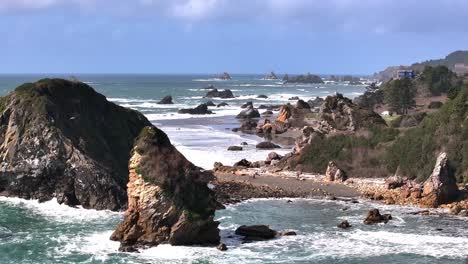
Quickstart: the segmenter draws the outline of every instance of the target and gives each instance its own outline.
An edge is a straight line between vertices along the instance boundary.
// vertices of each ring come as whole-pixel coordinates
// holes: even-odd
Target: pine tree
[[[411,80],[407,78],[402,78],[404,79],[399,79],[388,82],[385,88],[385,103],[389,105],[391,111],[401,114],[407,114],[409,109],[414,108],[416,104],[414,99],[416,95],[416,90]]]

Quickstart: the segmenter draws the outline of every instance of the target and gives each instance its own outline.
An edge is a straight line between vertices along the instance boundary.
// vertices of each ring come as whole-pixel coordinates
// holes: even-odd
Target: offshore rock
[[[47,201],[55,197],[58,202],[73,206],[80,205],[87,208],[117,210],[125,208],[127,204],[126,185],[128,181],[128,171],[127,166],[134,140],[143,127],[151,124],[142,114],[107,101],[105,97],[84,83],[59,79],[44,79],[37,82],[23,84],[5,97],[0,97],[0,153],[1,157],[0,172],[0,195]]]
[[[201,104],[194,108],[182,109],[181,108],[178,112],[178,113],[183,114],[202,115],[209,114],[213,114],[213,112],[209,110],[207,104]]]
[[[215,178],[210,171],[205,171],[189,162],[171,143],[165,133],[152,126],[143,129],[134,146],[129,164],[128,201],[129,205],[124,219],[111,236],[112,240],[121,241],[121,249],[137,248],[149,246],[155,246],[162,243],[168,243],[172,245],[218,245],[220,240],[218,227],[219,223],[213,220],[215,210],[218,206],[213,193],[206,185]]]
[[[239,235],[244,236],[246,240],[260,240],[273,239],[277,235],[277,231],[270,229],[268,226],[264,225],[254,225],[250,226],[242,225],[236,229],[235,234]]]
[[[168,96],[170,95],[166,96],[157,103],[158,104],[173,104],[172,97],[173,96]]]
[[[250,104],[246,109],[240,112],[236,117],[237,118],[241,119],[258,118],[260,117],[260,114],[257,109],[254,109]]]
[[[220,91],[219,90],[215,88],[207,92],[206,96],[204,97],[209,98],[220,98],[225,99],[234,98],[234,96],[231,90],[228,89]]]

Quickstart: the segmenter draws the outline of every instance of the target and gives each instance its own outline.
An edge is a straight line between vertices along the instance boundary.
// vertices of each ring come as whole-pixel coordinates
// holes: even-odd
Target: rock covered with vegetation
[[[134,140],[142,128],[151,124],[142,114],[107,101],[105,97],[83,83],[58,79],[45,79],[36,82],[23,84],[6,96],[0,98],[0,153],[1,157],[0,172],[0,191],[2,195],[44,201],[56,198],[58,202],[73,206],[80,205],[86,208],[118,210],[127,207],[127,198],[125,188],[128,181],[127,165]]]
[[[321,77],[317,75],[314,75],[309,73],[305,75],[291,76],[285,75],[283,79],[284,82],[287,83],[300,83],[319,84],[324,83]]]
[[[215,199],[214,192],[208,188],[208,183],[214,178],[211,172],[205,171],[189,162],[184,156],[175,149],[164,132],[152,126],[144,128],[138,138],[132,151],[129,167],[128,197],[129,205],[124,219],[111,236],[112,240],[121,241],[121,251],[134,251],[141,247],[154,246],[163,243],[168,243],[172,245],[217,245],[220,239],[219,235],[218,222],[213,220],[215,210],[220,206]]]

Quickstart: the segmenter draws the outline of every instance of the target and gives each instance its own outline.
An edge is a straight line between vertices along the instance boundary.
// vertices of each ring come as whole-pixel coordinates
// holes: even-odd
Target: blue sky
[[[234,73],[262,73],[273,70],[280,73],[292,73],[369,74],[391,65],[407,64],[418,61],[442,57],[455,50],[468,50],[468,1],[464,0],[195,0],[0,0],[0,73],[213,73],[227,71]]]

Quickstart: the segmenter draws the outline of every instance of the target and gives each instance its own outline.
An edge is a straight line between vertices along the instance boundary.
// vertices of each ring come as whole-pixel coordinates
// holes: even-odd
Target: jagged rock
[[[205,104],[201,104],[195,108],[181,109],[178,112],[178,113],[183,114],[202,115],[209,114],[213,114],[213,112],[209,110],[208,111],[208,106]]]
[[[207,101],[205,104],[208,106],[215,107],[213,106],[217,106],[211,101]]]
[[[277,160],[281,160],[283,157],[275,152],[270,152],[268,155],[267,159],[265,160],[272,162],[270,161]]]
[[[340,94],[337,94],[333,96],[328,96],[325,100],[320,109],[320,118],[325,124],[322,125],[325,129],[343,131],[355,131],[361,128],[367,128],[373,126],[379,126],[386,127],[386,123],[381,116],[369,109],[363,108],[357,105],[353,104],[351,100]]]
[[[281,147],[273,143],[268,141],[263,141],[265,142],[258,143],[256,146],[257,149],[270,149],[281,148]]]
[[[127,206],[126,185],[128,178],[127,164],[133,143],[142,128],[151,124],[142,114],[107,101],[105,97],[86,84],[79,82],[60,79],[44,79],[37,82],[23,84],[7,95],[0,98],[1,113],[0,118],[0,153],[2,160],[0,167],[0,191],[3,196],[9,196],[46,201],[55,197],[58,202],[73,206],[80,205],[86,208],[120,210]]]
[[[346,229],[352,227],[347,220],[343,220],[340,224],[337,225],[338,228]]]
[[[295,144],[294,153],[300,153],[303,148],[307,145],[311,143],[315,138],[323,138],[324,134],[321,132],[311,127],[307,126],[301,130],[301,136],[297,138]]]
[[[381,215],[378,209],[373,209],[369,211],[364,221],[364,224],[370,225],[368,224],[374,224],[383,222],[386,223],[393,218],[392,217],[390,214],[387,214]]]
[[[265,95],[258,95],[257,98],[262,99],[266,99],[269,97]]]
[[[236,229],[235,234],[239,235],[244,236],[246,240],[262,240],[275,238],[275,237],[277,233],[276,231],[269,228],[268,226],[264,225],[254,225],[250,226],[242,225]]]
[[[309,104],[302,100],[298,100],[296,104],[296,108],[299,109],[310,109],[310,108]]]
[[[423,197],[421,200],[420,204],[427,207],[437,207],[442,204],[453,202],[458,196],[459,192],[453,172],[449,165],[446,152],[441,152],[438,157],[433,171],[431,175],[425,182],[423,186]]]
[[[164,98],[160,100],[157,104],[173,104],[172,97],[173,96],[165,96]]]
[[[243,149],[242,147],[238,146],[229,146],[227,150],[230,151],[242,151]]]
[[[244,109],[250,107],[254,107],[252,101],[249,101],[244,104],[240,106],[242,107],[240,108]]]
[[[326,180],[330,182],[342,182],[346,180],[347,179],[346,175],[343,170],[339,169],[336,164],[332,161],[331,160],[328,164],[328,166],[325,175]]]
[[[256,133],[259,134],[271,134],[272,130],[272,125],[269,119],[265,119],[263,124],[259,124],[256,128]]]
[[[264,80],[277,80],[278,78],[274,72],[273,71],[268,74],[264,76]]]
[[[275,121],[278,121],[284,123],[288,123],[288,119],[292,116],[292,112],[291,107],[290,105],[283,105],[280,109],[280,110],[277,117]]]
[[[229,73],[225,72],[224,72],[216,77],[217,79],[226,80],[231,80],[231,77]]]
[[[220,103],[217,105],[218,108],[221,107],[229,106],[229,104],[224,102]]]
[[[217,247],[218,250],[223,251],[227,251],[228,250],[227,246],[223,243],[220,243]]]
[[[124,218],[112,235],[110,239],[121,242],[121,248],[155,246],[162,243],[168,243],[172,245],[217,245],[220,241],[218,225],[220,223],[213,220],[214,214],[218,204],[215,199],[213,191],[208,188],[207,184],[215,178],[210,171],[205,171],[189,162],[184,156],[175,149],[164,132],[152,126],[148,126],[143,129],[138,138],[132,151],[129,167],[128,197],[129,205]]]
[[[234,98],[234,96],[231,90],[228,89],[220,91],[219,90],[215,88],[207,92],[208,93],[204,96],[207,98],[220,98],[225,99]]]
[[[235,117],[241,119],[255,118],[259,118],[260,116],[260,114],[256,108],[255,110],[252,106],[248,106],[245,110],[242,111]]]

